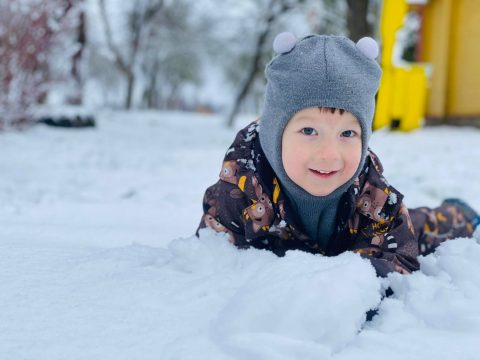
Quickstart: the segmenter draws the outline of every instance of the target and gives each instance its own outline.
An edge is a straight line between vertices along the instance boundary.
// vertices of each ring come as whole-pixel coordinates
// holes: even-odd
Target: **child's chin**
[[[335,190],[325,189],[321,190],[317,189],[311,189],[309,190],[305,189],[310,195],[317,196],[327,196],[331,194]]]

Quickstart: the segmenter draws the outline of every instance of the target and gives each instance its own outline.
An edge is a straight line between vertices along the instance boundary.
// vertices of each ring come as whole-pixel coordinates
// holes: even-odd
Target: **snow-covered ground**
[[[370,264],[350,252],[331,259],[300,252],[290,252],[283,259],[261,250],[238,251],[220,236],[205,232],[199,240],[192,236],[201,217],[201,202],[205,188],[216,181],[224,154],[233,139],[234,131],[223,128],[219,117],[172,113],[127,113],[103,111],[98,114],[98,128],[81,130],[58,129],[39,126],[24,133],[0,133],[0,359],[60,359],[355,359],[479,359],[480,341],[480,245],[473,239],[460,239],[443,244],[436,253],[421,259],[422,270],[410,276],[394,275],[385,280],[377,279]],[[462,197],[480,211],[480,131],[469,128],[430,128],[407,134],[382,131],[375,134],[371,145],[383,162],[387,179],[406,196],[405,201],[411,207],[424,205],[435,206],[445,197]],[[379,312],[372,322],[364,323],[366,311],[379,305]],[[396,294],[380,302],[382,290],[391,286]],[[238,128],[254,118],[244,118]]]

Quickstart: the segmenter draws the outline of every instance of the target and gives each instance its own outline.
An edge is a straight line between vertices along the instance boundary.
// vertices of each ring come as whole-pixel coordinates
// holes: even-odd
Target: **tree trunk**
[[[102,20],[104,25],[107,44],[108,47],[114,56],[114,62],[118,69],[126,76],[127,82],[127,92],[124,105],[126,109],[130,109],[132,105],[133,93],[134,86],[135,80],[134,70],[133,69],[137,51],[138,49],[138,43],[133,42],[132,54],[129,62],[127,63],[121,54],[119,48],[115,44],[113,40],[112,32],[106,11],[105,0],[100,0],[100,12]],[[134,36],[139,36],[136,32]]]
[[[132,70],[127,75],[127,92],[125,102],[125,107],[128,111],[132,106],[133,92],[135,81],[135,77]]]
[[[79,46],[72,59],[72,68],[71,72],[75,83],[75,92],[69,100],[70,104],[81,105],[83,102],[83,80],[82,75],[80,69],[83,52],[86,46],[87,41],[86,36],[86,32],[85,13],[83,9],[82,9],[79,15],[79,23],[77,33],[77,42]]]
[[[245,81],[239,92],[236,97],[234,104],[227,121],[227,126],[231,128],[233,126],[234,120],[238,113],[240,108],[241,104],[247,95],[249,90],[255,79],[257,72],[258,74],[261,55],[261,50],[265,41],[265,39],[270,29],[269,25],[266,30],[261,34],[257,40],[257,45],[254,58],[252,62]]]
[[[155,61],[151,71],[151,73],[149,81],[148,86],[144,93],[143,99],[145,106],[149,109],[158,108],[159,104],[158,100],[157,77],[159,65],[158,61]]]
[[[365,36],[372,36],[372,27],[367,20],[369,0],[347,0],[348,9],[347,18],[347,28],[349,33],[349,37],[356,42],[361,38]]]

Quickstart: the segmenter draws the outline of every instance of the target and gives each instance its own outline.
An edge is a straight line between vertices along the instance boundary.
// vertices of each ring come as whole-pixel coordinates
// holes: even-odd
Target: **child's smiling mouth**
[[[316,176],[322,178],[327,178],[331,177],[337,173],[339,171],[326,171],[320,170],[308,169]]]

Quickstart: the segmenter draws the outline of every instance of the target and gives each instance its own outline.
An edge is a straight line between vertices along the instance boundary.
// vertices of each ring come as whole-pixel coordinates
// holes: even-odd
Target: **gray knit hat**
[[[284,186],[291,182],[284,169],[281,156],[281,145],[283,132],[289,120],[300,110],[311,107],[328,107],[342,109],[352,113],[360,122],[362,133],[362,155],[360,165],[350,182],[338,190],[345,191],[361,171],[367,154],[375,106],[375,96],[378,90],[382,70],[375,60],[378,55],[378,46],[374,39],[364,38],[355,44],[348,38],[337,36],[311,35],[297,41],[292,33],[281,33],[275,38],[274,49],[277,54],[267,66],[265,71],[267,82],[264,107],[260,122],[260,142],[268,161]]]

